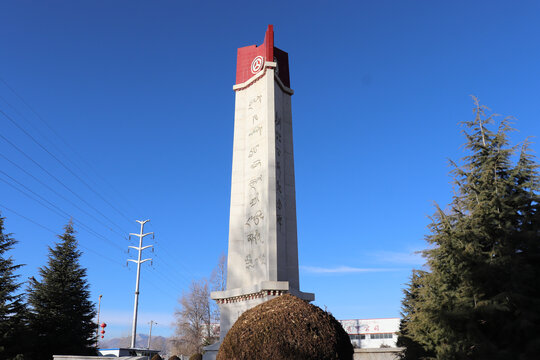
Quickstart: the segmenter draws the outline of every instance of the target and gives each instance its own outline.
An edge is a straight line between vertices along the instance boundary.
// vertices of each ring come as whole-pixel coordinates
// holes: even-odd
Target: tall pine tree
[[[455,194],[447,212],[438,208],[431,225],[431,234],[426,237],[432,248],[423,252],[430,271],[414,274],[403,302],[404,317],[402,324],[400,343],[407,346],[405,359],[529,359],[536,358],[540,352],[540,229],[539,195],[540,183],[538,167],[529,151],[526,143],[520,147],[509,147],[508,134],[512,129],[507,118],[500,121],[496,131],[491,130],[495,117],[476,101],[474,120],[465,122],[466,149],[470,152],[460,165],[454,163]],[[422,356],[408,350],[422,347]]]
[[[32,356],[34,360],[45,359],[51,359],[53,354],[74,355],[84,355],[94,353],[93,346],[95,346],[96,326],[93,320],[95,313],[95,305],[90,301],[89,285],[86,279],[86,270],[80,266],[79,261],[81,253],[77,248],[77,242],[71,221],[65,228],[65,233],[59,237],[60,241],[53,248],[49,248],[49,257],[47,266],[40,268],[41,282],[34,278],[30,279],[28,302],[30,306],[30,326],[34,334],[35,349]]]
[[[21,359],[24,351],[24,342],[23,342],[25,327],[25,305],[23,301],[23,294],[19,292],[20,284],[17,280],[18,276],[14,273],[22,265],[15,265],[12,257],[7,257],[6,252],[13,248],[17,241],[11,237],[11,234],[4,232],[4,218],[0,216],[0,359]]]

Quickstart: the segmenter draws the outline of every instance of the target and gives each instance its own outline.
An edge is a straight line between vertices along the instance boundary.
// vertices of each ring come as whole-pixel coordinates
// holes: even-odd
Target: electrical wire
[[[15,179],[1,170],[0,171],[4,176],[6,176],[19,185],[39,198],[51,206],[44,205],[41,201],[37,200],[23,191],[19,189],[5,180],[0,177],[0,181],[2,181],[31,199],[37,202],[41,205],[52,211],[56,214],[62,217],[65,216],[71,218],[87,231],[96,237],[104,241],[121,250],[123,249],[115,243],[111,241],[104,236],[98,233],[94,230],[79,220],[46,199]]]
[[[132,208],[140,212],[140,209],[135,208],[126,198],[109,183],[81,156],[49,125],[39,113],[2,78],[0,76],[0,80],[29,110],[37,116],[43,124],[84,162],[85,162],[98,178],[106,184],[120,197]],[[0,112],[35,143],[52,157],[74,176],[118,213],[126,220],[131,221],[126,215],[115,207],[69,168],[59,159],[8,115],[4,111],[0,110]],[[6,138],[0,134],[3,139],[39,167],[46,173],[91,208],[118,228],[121,229],[119,225],[113,222],[102,213],[83,199],[59,180]],[[19,166],[1,154],[0,155],[4,158],[47,188],[96,220],[113,232],[119,233],[105,224],[63,196]],[[154,268],[154,269],[160,276],[168,281],[177,285],[179,284],[171,277]],[[54,145],[55,144],[42,134],[67,160],[74,164],[73,161]],[[160,256],[155,255],[161,259],[158,261],[170,268],[174,268]],[[187,285],[192,280],[181,274],[179,274]],[[23,119],[24,117],[16,108],[3,98],[2,98],[7,104],[20,114]],[[186,267],[180,264],[183,268],[195,278],[195,275]],[[75,166],[84,173],[76,164]],[[162,253],[167,255],[167,250]],[[30,122],[31,126],[35,129]]]
[[[89,184],[73,171],[62,161],[56,156],[52,153],[36,139],[22,127],[12,118],[2,110],[0,108],[0,113],[5,117],[27,136],[35,143],[54,159],[63,167],[76,178],[101,199],[128,221],[132,221],[122,212],[121,212],[113,205],[99,193],[92,188]]]
[[[55,194],[72,205],[73,206],[86,214],[109,230],[125,238],[125,235],[110,227],[100,220],[84,209],[80,207],[74,202],[69,199],[58,192],[41,180],[30,173],[19,165],[0,153],[0,156],[23,172]]]
[[[57,235],[57,232],[47,227],[28,217],[19,213],[16,211],[0,203],[0,207],[1,207],[18,216],[56,235]],[[78,246],[101,257],[102,258],[107,260],[115,264],[116,265],[120,265],[117,260],[112,259],[105,255],[99,253],[94,250],[83,245],[78,242]]]
[[[17,91],[2,78],[0,76],[0,81],[35,115],[51,132],[75,153],[76,152],[44,119]],[[0,110],[1,113],[5,116],[16,126],[29,137],[45,151],[73,174],[73,172],[69,169],[56,157],[23,128],[4,112]],[[133,208],[135,208],[126,198],[111,185],[101,177],[99,173],[94,170],[87,161],[84,160],[81,156],[77,154],[82,160],[86,162],[94,173],[99,176],[101,180],[109,186],[114,192],[125,200],[125,202]],[[0,97],[23,118],[25,117],[10,103],[2,97]],[[7,160],[29,175],[36,179],[36,178],[20,167],[12,162],[4,156],[3,157]],[[185,266],[181,265],[181,266],[194,277],[196,276]],[[58,149],[64,156],[65,158],[69,159],[62,151]],[[43,185],[52,190],[50,187],[41,182],[39,182]],[[54,147],[54,142],[49,141]],[[163,257],[160,261],[164,262]],[[166,250],[163,254],[167,254]],[[66,200],[66,197],[61,197]],[[188,281],[190,280],[183,276]],[[135,209],[140,212],[139,209]],[[83,183],[82,179],[80,179]]]
[[[136,208],[126,197],[112,186],[106,179],[102,177],[100,173],[95,170],[90,163],[77,152],[66,140],[55,131],[53,127],[49,125],[47,121],[18,93],[18,92],[1,77],[0,76],[0,81],[28,108],[59,140],[63,142],[70,151],[76,155],[81,161],[85,163],[96,176],[107,185],[128,204],[128,206],[140,213],[140,209]],[[13,108],[20,114],[20,112],[16,110],[16,108],[4,99],[7,104]],[[61,152],[65,158],[69,159],[70,158]],[[49,140],[47,140],[52,144],[55,143]],[[70,161],[74,164],[76,162]]]
[[[90,204],[79,195],[72,190],[55,176],[52,174],[41,165],[13,143],[11,141],[1,134],[0,133],[0,138],[1,138],[31,161],[43,171],[57,182],[74,195],[99,214],[106,219],[112,224],[122,230],[120,226],[113,222],[106,216],[100,211]]]

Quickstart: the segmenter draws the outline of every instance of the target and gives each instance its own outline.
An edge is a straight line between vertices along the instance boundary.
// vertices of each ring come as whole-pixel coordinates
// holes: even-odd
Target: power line
[[[49,145],[50,145],[68,161],[74,167],[83,175],[85,179],[90,180],[94,185],[98,186],[96,182],[92,180],[95,179],[95,176],[90,176],[74,161],[53,141],[46,135],[36,126],[30,121],[13,105],[2,96],[0,94],[0,99],[4,102],[10,107],[37,133],[43,138],[48,141]],[[53,133],[64,142],[66,141],[61,138],[57,133],[53,132]],[[97,174],[102,181],[106,182],[102,177]],[[70,147],[69,147],[72,152],[76,152]],[[10,90],[15,91],[6,84],[7,85]],[[17,93],[13,93],[16,95],[20,98],[20,97]],[[43,121],[45,120],[39,119]],[[79,154],[79,158],[81,158]]]
[[[52,208],[47,205],[43,204],[44,203],[40,201],[33,198],[29,195],[23,191],[19,189],[12,184],[11,184],[7,181],[4,179],[0,178],[0,180],[9,186],[20,192],[24,195],[37,202],[44,207],[48,209],[53,212],[59,216],[63,218],[66,215],[64,215],[60,213],[56,210]]]
[[[159,264],[159,262],[163,263],[168,269],[172,269],[176,267],[174,266],[172,266],[164,260],[165,259],[158,254],[160,253],[155,253],[155,255],[153,255],[157,258],[155,262]],[[189,285],[195,278],[190,279],[184,275],[180,273],[176,272],[175,274],[180,276],[186,284],[189,286]],[[155,271],[158,271],[156,267],[154,267]]]
[[[0,76],[0,80],[35,116],[59,139],[80,159],[87,164],[90,169],[96,176],[91,177],[87,176],[90,179],[98,178],[107,185],[125,202],[131,207],[135,209],[135,207],[119,192],[96,171],[78,152],[73,149],[67,141],[55,131],[33,107],[10,85],[2,78]],[[76,162],[72,160],[52,141],[42,133],[30,122],[26,118],[17,108],[4,98],[0,96],[3,101],[13,109],[38,133],[39,133],[60,153],[78,169],[84,174],[85,172],[78,166]],[[85,182],[55,156],[10,117],[4,112],[2,112],[9,120],[29,137],[44,150],[81,181],[81,182]],[[121,212],[90,186],[86,183],[85,185],[88,187],[102,199],[129,221],[131,221]],[[72,204],[102,224],[104,224],[84,210],[70,202]],[[113,231],[115,231],[106,225],[103,225]],[[50,189],[51,188],[40,182],[42,184]],[[121,229],[116,223],[115,226]],[[112,222],[111,220],[107,218],[108,221]],[[61,197],[68,201],[65,197]],[[140,212],[137,208],[136,210]]]
[[[38,178],[33,175],[19,165],[8,158],[4,155],[0,153],[0,156],[23,172],[55,194],[89,216],[93,219],[98,222],[106,228],[115,233],[121,236],[125,236],[124,235],[103,222],[84,209],[80,207],[74,202],[64,196],[42,181]]]
[[[186,273],[190,274],[193,278],[190,280],[186,278],[186,280],[190,281],[197,278],[199,276],[197,276],[187,267],[180,262],[178,263],[173,260],[175,259],[170,258],[170,260],[174,262],[173,263],[177,264],[177,266],[170,266],[170,264],[168,264],[170,268],[174,268],[178,266],[182,267],[185,271]],[[170,252],[166,251],[161,251],[155,256],[161,256],[160,254],[163,254],[165,258],[166,257],[169,256]],[[168,247],[163,245],[167,242],[161,241],[160,242],[158,248],[161,247],[161,248],[166,250],[167,248]],[[154,225],[150,224],[151,227],[155,226],[155,223]],[[163,260],[163,256],[162,258],[162,262],[166,262]]]
[[[179,288],[183,288],[187,285],[188,287],[190,283],[186,282],[188,281],[183,280],[185,283],[183,286],[178,280],[167,274],[162,272],[155,267],[152,267],[153,271],[158,275],[171,284],[175,287]]]
[[[40,147],[48,154],[53,158],[63,167],[94,193],[112,208],[128,221],[131,221],[124,213],[120,211],[99,193],[92,188],[89,184],[73,171],[62,161],[45,147],[29,133],[22,127],[13,119],[3,111],[0,108],[0,113],[9,120],[35,143]]]
[[[19,213],[16,211],[0,203],[0,207],[1,207],[18,216],[44,229],[56,235],[57,235],[57,232],[47,227],[28,217]],[[83,245],[78,242],[78,245],[82,248],[99,256],[117,265],[123,266],[119,262],[105,255],[99,253]]]
[[[2,207],[20,217],[42,228],[56,235],[57,233],[49,228],[27,217],[15,211],[0,203],[0,207]]]
[[[122,230],[122,228],[118,225],[112,221],[100,211],[90,204],[61,181],[42,166],[36,161],[28,155],[4,136],[0,133],[0,137],[18,151],[31,161],[43,171],[70,192],[103,217],[103,218],[107,219],[110,223]]]
[[[71,218],[78,223],[82,227],[91,234],[111,244],[121,250],[122,248],[115,243],[111,241],[104,236],[98,233],[92,229],[84,223],[63,210],[59,207],[46,199],[12,177],[0,169],[0,173],[9,178],[14,182],[25,189],[33,194],[54,208],[54,209],[44,204],[40,201],[33,198],[29,195],[11,184],[4,179],[0,178],[0,180],[7,184],[31,199],[37,202],[41,205],[54,212],[61,217],[66,216]]]
[[[140,213],[140,209],[136,208],[124,195],[117,190],[104,178],[93,168],[91,164],[74,149],[63,137],[59,135],[37,111],[11,86],[0,76],[0,81],[38,118],[56,137],[60,140],[81,160],[86,163],[86,164],[95,175],[104,183],[110,187],[113,191],[115,193],[125,201],[130,207]],[[15,109],[15,107],[5,100],[4,101],[10,106]],[[63,154],[65,158],[69,159],[68,155],[67,157],[60,149],[60,153]],[[49,140],[50,143],[54,145],[54,142]],[[74,164],[76,162],[70,161]]]
[[[164,293],[170,297],[176,299],[177,299],[178,295],[175,295],[170,292],[169,291],[167,288],[157,286],[153,281],[146,281],[145,284],[148,284],[155,289],[158,290],[159,293]],[[147,275],[141,275],[142,278],[146,280],[148,280],[147,277]]]
[[[57,211],[64,212],[60,209],[56,210],[44,204],[40,201],[36,199],[25,193],[8,182],[1,178],[0,177],[0,181],[1,181],[12,187],[31,199],[37,202],[41,205],[62,217],[62,215]],[[45,226],[5,206],[0,203],[0,206],[34,224],[43,228],[51,233],[56,234],[56,232]],[[83,245],[80,245],[81,247],[110,261],[118,265],[118,262],[110,258]],[[179,285],[170,279],[172,278],[165,277],[163,273],[156,271],[156,272],[162,279],[176,287]],[[41,195],[33,193],[36,195],[55,208],[56,206],[40,196]],[[85,230],[89,232],[93,235],[96,236],[101,234],[93,234],[92,233],[92,230],[85,226]],[[28,191],[33,192],[22,184],[18,183],[15,179],[11,179],[16,182],[21,186],[25,187]],[[83,226],[84,224],[77,220],[78,219],[72,218],[76,221],[80,223],[79,225]],[[116,244],[112,243],[115,247],[119,248]],[[4,175],[8,175],[2,171],[0,170]],[[104,240],[110,242],[105,237]],[[70,214],[65,214],[68,216]]]
[[[127,205],[139,212],[142,212],[137,208],[130,202],[129,202],[125,196],[117,190],[108,182],[93,168],[91,164],[73,149],[67,141],[55,131],[33,107],[20,95],[3,79],[0,76],[0,81],[3,82],[6,87],[29,109],[47,128],[71,150],[71,152],[78,156],[79,159],[83,161],[96,176],[98,178],[117,194],[118,196],[122,198]],[[15,163],[1,154],[0,155],[5,159],[38,182],[57,195],[88,215],[100,223],[111,231],[119,233],[115,230],[106,225],[91,214],[74,203],[31,174]],[[82,169],[73,161],[52,141],[45,135],[38,130],[32,123],[28,121],[22,113],[17,110],[17,108],[10,103],[4,98],[0,96],[2,100],[19,114],[31,127],[51,144],[54,148],[83,173]],[[2,114],[6,117],[16,126],[29,137],[53,158],[80,180],[84,183],[84,181],[78,177],[64,164],[23,128],[4,112],[0,110]],[[163,273],[156,268],[152,267],[155,271],[155,273],[168,282],[175,285],[175,287],[179,285],[176,281],[180,280],[180,279],[172,277]],[[188,284],[191,280],[181,274],[180,274],[186,284]],[[46,172],[50,176],[54,178],[53,176],[40,166],[40,168]],[[167,265],[162,257],[160,262]],[[15,148],[21,152],[28,158],[21,150],[16,147]],[[193,275],[190,270],[182,266],[190,273]],[[87,203],[90,207],[99,213],[98,211]],[[34,199],[33,199],[43,206],[45,205]],[[116,227],[120,228],[118,225],[113,222]],[[108,221],[112,222],[111,220],[107,218]],[[90,185],[84,184],[88,187]],[[37,193],[36,196],[40,196]],[[108,204],[112,207],[112,204]],[[125,215],[121,214],[122,215],[126,218]],[[166,254],[166,251],[162,253]],[[116,209],[117,212],[120,212]],[[6,140],[4,136],[4,140]],[[49,210],[53,210],[49,208]],[[100,213],[100,215],[104,215]],[[168,265],[171,269],[170,265]]]

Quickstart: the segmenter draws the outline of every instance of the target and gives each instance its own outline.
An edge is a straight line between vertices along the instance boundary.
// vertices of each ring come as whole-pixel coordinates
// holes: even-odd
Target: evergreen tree
[[[454,163],[453,174],[456,190],[448,211],[438,208],[431,225],[431,234],[426,237],[432,248],[423,252],[430,271],[413,275],[409,292],[413,291],[414,296],[406,296],[403,302],[404,316],[400,342],[412,341],[412,346],[419,345],[426,352],[422,355],[404,354],[405,359],[435,358],[440,359],[535,359],[540,352],[540,234],[539,190],[540,186],[538,167],[528,149],[528,142],[519,147],[509,147],[508,134],[511,130],[508,117],[501,121],[496,132],[489,130],[495,118],[475,100],[475,120],[465,122],[466,147],[470,152],[461,166]],[[515,164],[513,159],[518,149],[519,155]]]
[[[60,241],[53,248],[49,248],[49,257],[47,266],[40,268],[41,282],[31,277],[28,299],[30,307],[30,325],[34,335],[33,341],[36,347],[32,359],[51,359],[53,354],[64,355],[80,355],[93,354],[96,337],[96,324],[92,322],[95,315],[95,306],[89,299],[89,286],[86,279],[86,269],[80,267],[79,260],[81,253],[77,248],[77,242],[71,221],[65,228],[65,233],[59,237]]]
[[[434,355],[433,351],[429,351],[427,346],[420,344],[418,340],[413,339],[407,328],[409,322],[413,321],[418,324],[417,316],[422,316],[422,314],[415,311],[415,308],[422,291],[422,280],[425,278],[426,272],[419,270],[414,270],[409,284],[409,288],[404,290],[405,297],[402,302],[402,317],[397,345],[399,347],[403,347],[405,351],[400,355],[404,359],[419,359],[428,358]],[[416,337],[418,337],[418,330],[416,333]],[[429,340],[424,338],[427,342]],[[428,331],[430,329],[424,329]]]
[[[21,284],[17,282],[18,275],[14,272],[23,265],[14,265],[14,260],[10,257],[6,257],[5,253],[14,247],[13,246],[18,242],[10,236],[12,235],[4,232],[4,218],[0,216],[0,359],[22,359],[22,353],[24,352],[23,341],[25,326],[25,305],[23,301],[23,294],[18,292]]]

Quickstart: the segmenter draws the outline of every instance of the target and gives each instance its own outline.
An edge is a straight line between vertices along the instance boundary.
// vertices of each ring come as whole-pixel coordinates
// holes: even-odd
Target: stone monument
[[[291,97],[294,91],[290,89],[288,54],[274,46],[273,26],[269,25],[262,45],[238,48],[235,93],[235,113],[231,197],[226,291],[212,292],[211,297],[218,302],[220,310],[220,341],[224,338],[227,332],[243,312],[274,297],[288,293],[309,301],[314,300],[314,294],[301,292],[299,288],[299,280],[293,142],[292,127]],[[205,359],[211,359],[219,347],[219,343],[206,348]]]

